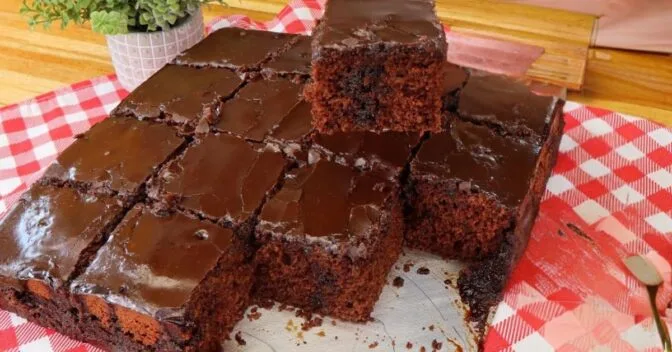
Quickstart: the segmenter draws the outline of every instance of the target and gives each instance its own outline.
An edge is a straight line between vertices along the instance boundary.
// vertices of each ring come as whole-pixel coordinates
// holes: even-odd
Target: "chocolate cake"
[[[387,0],[369,1],[347,0],[332,0],[327,2],[325,12],[313,34],[312,53],[312,83],[305,92],[313,107],[314,125],[321,133],[363,131],[439,131],[441,127],[441,97],[447,46],[443,29],[434,11],[434,0]]]
[[[533,94],[525,83],[514,79],[481,71],[472,70],[468,81],[460,93],[458,112],[461,119],[490,126],[502,134],[524,139],[537,144],[543,144],[552,117],[557,106],[558,97]]]
[[[222,105],[219,120],[214,126],[215,130],[235,135],[248,140],[259,142],[263,141],[292,110],[301,100],[302,85],[283,79],[273,79],[271,80],[257,80],[249,83],[244,87],[232,98]]]
[[[83,273],[72,282],[73,300],[78,303],[81,313],[80,325],[86,339],[113,350],[128,351],[214,351],[220,349],[221,340],[242,317],[248,303],[253,280],[250,253],[231,230],[178,213],[158,217],[140,204],[129,212]]]
[[[423,144],[411,165],[410,180],[412,187],[409,197],[411,205],[411,214],[406,239],[410,246],[439,254],[447,258],[470,260],[482,258],[493,252],[502,240],[504,233],[515,225],[516,212],[526,195],[532,180],[536,177],[535,169],[539,152],[538,146],[502,136],[487,127],[461,121],[454,121],[449,127],[449,131],[433,135]]]
[[[271,149],[267,149],[260,145],[250,144],[241,139],[225,134],[211,134],[196,140],[180,155],[164,166],[150,182],[148,187],[149,197],[156,201],[155,207],[162,210],[175,208],[193,215],[237,229],[251,221],[268,194],[273,191],[281,177],[286,166],[286,162],[281,153]]]
[[[146,121],[140,121],[128,118],[109,118],[93,126],[84,134],[77,137],[74,143],[62,153],[54,163],[50,165],[43,177],[42,182],[61,184],[67,183],[83,190],[89,190],[96,194],[118,194],[121,198],[130,199],[136,196],[147,179],[168,159],[182,147],[185,142],[171,127]]]
[[[364,172],[329,161],[321,161],[315,164],[294,170],[286,176],[282,188],[263,207],[256,230],[256,236],[259,247],[255,257],[257,267],[255,292],[258,299],[271,299],[317,313],[326,314],[346,320],[357,321],[368,320],[381,291],[388,271],[400,253],[403,233],[403,219],[396,182],[389,180],[386,173],[375,170]]]
[[[252,299],[278,301],[304,310],[356,322],[368,321],[392,265],[398,258],[404,238],[409,246],[469,262],[458,281],[461,297],[470,306],[472,319],[481,323],[500,298],[507,277],[526,246],[562,134],[561,102],[556,98],[535,96],[522,82],[461,68],[445,62],[446,42],[431,0],[331,0],[313,38],[232,28],[219,30],[160,70],[126,98],[106,120],[80,135],[0,222],[0,307],[72,337],[117,351],[217,351]]]
[[[221,102],[235,93],[243,81],[236,74],[224,69],[196,68],[174,65],[167,65],[152,76],[135,90],[112,112],[112,116],[130,116],[140,119],[158,120],[181,127],[183,132],[192,133],[196,128],[201,132],[207,132],[209,125],[215,122],[218,118],[217,112]]]
[[[186,65],[194,67],[208,67],[227,68],[241,75],[260,70],[260,66],[282,51],[289,49],[299,37],[295,35],[237,28],[222,28],[212,33],[199,43],[175,58],[175,64]]]
[[[125,209],[112,197],[103,195],[95,196],[83,193],[73,187],[59,187],[35,183],[0,221],[0,309],[11,311],[41,325],[80,339],[85,337],[77,309],[69,299],[68,286],[70,280],[78,275],[87,265],[113,229],[123,216]]]
[[[563,102],[551,97],[532,97],[530,90],[511,79],[499,78],[499,90],[506,91],[508,98],[492,97],[493,87],[488,85],[478,92],[471,80],[480,81],[484,75],[471,75],[465,87],[459,94],[460,116],[448,120],[447,131],[433,135],[423,144],[411,164],[406,196],[409,205],[407,221],[406,241],[409,246],[429,251],[447,258],[455,258],[473,262],[458,281],[461,294],[470,307],[473,319],[483,323],[491,307],[498,303],[509,272],[526,246],[545,186],[555,161],[564,123],[561,115]],[[514,93],[519,96],[518,100],[538,102],[535,108],[523,108],[511,103]],[[479,117],[467,116],[465,106],[479,112]],[[544,99],[546,106],[542,108],[539,102]]]

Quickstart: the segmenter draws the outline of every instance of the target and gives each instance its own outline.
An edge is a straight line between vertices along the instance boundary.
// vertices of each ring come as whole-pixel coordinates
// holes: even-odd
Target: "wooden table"
[[[46,31],[40,28],[31,31],[17,12],[22,0],[5,0],[0,2],[0,106],[17,102],[72,83],[113,72],[103,36],[94,33],[87,27],[73,27],[63,30],[56,28]],[[668,56],[603,49],[589,49],[583,91],[570,93],[568,99],[635,115],[646,117],[672,126],[672,57]],[[243,14],[257,20],[270,20],[285,1],[281,0],[265,0],[253,1],[235,0],[228,2],[231,7],[210,7],[205,10],[206,21],[220,15]]]

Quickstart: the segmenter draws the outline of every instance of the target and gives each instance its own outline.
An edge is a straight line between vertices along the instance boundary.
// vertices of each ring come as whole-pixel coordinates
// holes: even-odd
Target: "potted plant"
[[[41,25],[48,27],[54,22],[59,22],[62,29],[71,24],[82,24],[90,21],[93,30],[106,36],[113,64],[121,84],[128,90],[132,90],[178,54],[200,41],[204,35],[203,18],[201,10],[201,4],[222,1],[201,0],[29,0],[24,0],[20,13],[27,16],[30,26]]]

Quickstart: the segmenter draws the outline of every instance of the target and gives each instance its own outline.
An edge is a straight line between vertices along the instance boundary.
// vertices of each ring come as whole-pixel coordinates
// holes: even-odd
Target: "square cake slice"
[[[254,216],[267,196],[274,190],[286,167],[286,161],[280,152],[256,144],[252,144],[233,136],[225,134],[211,134],[196,140],[179,156],[164,166],[157,176],[149,182],[148,191],[150,198],[157,201],[156,206],[164,210],[176,208],[198,217],[209,219],[214,222],[237,228],[246,225]]]
[[[187,65],[195,67],[209,67],[226,68],[242,75],[250,72],[259,70],[261,64],[269,60],[274,56],[290,47],[296,39],[296,35],[264,31],[235,28],[222,28],[210,34],[203,40],[177,57],[174,62],[180,65]]]
[[[83,270],[114,228],[123,217],[125,209],[113,198],[102,195],[96,197],[80,193],[77,189],[68,187],[57,187],[35,183],[0,221],[0,309],[11,311],[42,326],[51,328],[77,339],[83,338],[77,310],[69,299],[67,287],[70,280]]]
[[[368,320],[384,284],[390,267],[397,259],[401,249],[403,227],[402,210],[398,196],[399,185],[376,170],[363,173],[355,169],[328,161],[321,161],[313,165],[295,169],[286,175],[283,186],[263,207],[256,230],[256,239],[260,247],[255,257],[257,268],[256,298],[262,300],[274,300],[316,313],[326,314],[346,320],[363,322]]]
[[[283,79],[272,79],[270,80],[259,80],[253,81],[244,86],[237,94],[222,105],[219,120],[214,126],[215,130],[235,135],[251,141],[262,142],[292,110],[302,100],[301,95],[302,85]]]
[[[535,172],[539,150],[537,146],[501,136],[487,127],[455,120],[449,127],[449,131],[431,136],[422,146],[411,164],[410,182],[413,187],[409,195],[411,213],[406,238],[408,244],[412,247],[436,253],[446,258],[467,260],[483,258],[494,251],[502,240],[504,233],[514,227],[517,209],[527,195],[530,185],[537,176]]]
[[[539,145],[543,143],[549,127],[558,107],[559,98],[552,96],[545,96],[536,94],[523,82],[505,76],[493,74],[481,71],[472,70],[466,84],[459,94],[458,113],[461,119],[489,126],[502,134],[524,139],[528,141]]]
[[[540,146],[521,139],[503,135],[485,126],[459,120],[452,121],[447,132],[433,135],[422,146],[412,163],[406,197],[411,209],[407,217],[406,243],[410,246],[450,258],[474,261],[458,280],[461,296],[471,309],[470,317],[482,325],[493,307],[499,302],[505,283],[514,265],[526,247],[546,185],[555,161],[564,123],[561,114],[561,109],[557,109]]]
[[[326,6],[325,13],[314,32],[312,47],[312,83],[305,93],[313,106],[314,126],[322,133],[365,131],[438,131],[441,127],[441,101],[444,65],[447,47],[444,31],[434,11],[434,0],[330,0]]]
[[[60,184],[68,183],[75,187],[98,194],[118,194],[120,198],[130,200],[137,195],[143,185],[158,168],[179,150],[185,143],[184,139],[178,136],[175,130],[168,126],[127,118],[109,118],[95,125],[81,136],[57,158],[56,162],[50,165],[41,182]]]
[[[166,65],[142,84],[120,103],[112,113],[112,116],[131,116],[142,120],[147,119],[162,121],[168,124],[180,127],[184,133],[201,132],[207,132],[210,125],[216,121],[218,117],[217,113],[220,103],[233,95],[243,82],[235,73],[225,69],[197,68],[175,65]]]
[[[242,316],[249,301],[253,270],[250,264],[250,253],[231,230],[178,213],[158,216],[139,204],[129,212],[101,249],[83,274],[74,280],[71,286],[74,299],[80,304],[82,313],[81,325],[86,339],[114,350],[129,351],[219,351],[223,340]]]

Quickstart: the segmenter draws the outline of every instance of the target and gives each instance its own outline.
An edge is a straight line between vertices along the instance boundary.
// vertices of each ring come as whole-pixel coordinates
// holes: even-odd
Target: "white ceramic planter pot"
[[[204,38],[203,16],[200,9],[178,26],[168,30],[148,33],[142,32],[106,36],[108,46],[115,71],[122,86],[129,91],[134,89],[178,54],[196,44]]]

